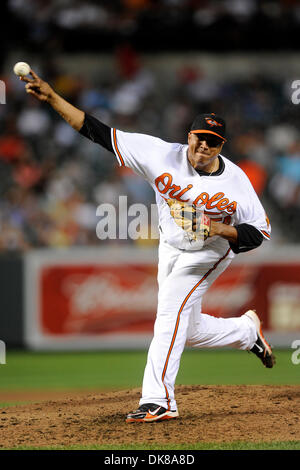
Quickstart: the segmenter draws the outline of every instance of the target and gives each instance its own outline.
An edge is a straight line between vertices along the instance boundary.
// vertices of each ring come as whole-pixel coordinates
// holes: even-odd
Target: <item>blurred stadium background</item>
[[[150,341],[155,314],[157,239],[99,240],[96,235],[97,206],[109,202],[119,209],[119,195],[127,195],[129,205],[139,202],[150,207],[154,200],[151,188],[129,170],[119,168],[113,156],[74,131],[46,105],[41,105],[24,92],[24,85],[13,75],[12,68],[16,61],[26,61],[66,99],[110,125],[125,130],[155,135],[169,141],[184,142],[195,113],[213,111],[224,116],[227,122],[229,141],[222,151],[247,173],[266,209],[272,225],[272,240],[254,252],[238,256],[232,267],[215,285],[206,300],[205,312],[225,316],[239,315],[248,305],[257,308],[274,345],[291,349],[292,342],[300,338],[300,107],[292,102],[293,82],[300,79],[299,45],[300,5],[296,0],[228,0],[212,1],[190,0],[118,0],[114,1],[46,0],[10,0],[0,4],[6,26],[1,32],[0,79],[5,83],[6,99],[0,106],[0,277],[1,300],[0,335],[8,350],[66,350],[146,348]],[[148,226],[140,228],[141,234],[148,230]]]

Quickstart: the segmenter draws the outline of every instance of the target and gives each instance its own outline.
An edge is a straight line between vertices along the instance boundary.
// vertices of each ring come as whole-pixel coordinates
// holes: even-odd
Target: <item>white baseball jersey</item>
[[[112,139],[114,150],[120,165],[129,167],[137,174],[145,178],[155,191],[158,210],[160,230],[163,238],[173,247],[186,250],[196,250],[200,248],[197,241],[192,242],[188,240],[184,231],[175,223],[166,200],[172,198],[182,202],[194,204],[204,209],[205,213],[213,219],[227,224],[234,225],[245,223],[253,226],[260,231],[265,239],[270,239],[271,226],[264,210],[247,176],[239,167],[223,156],[221,156],[226,166],[221,174],[212,176],[200,176],[188,161],[187,154],[188,145],[173,143],[168,143],[156,137],[135,133],[129,133],[112,129]],[[229,245],[227,241],[218,236],[214,236],[207,239],[204,243],[203,249],[216,242],[222,246]]]

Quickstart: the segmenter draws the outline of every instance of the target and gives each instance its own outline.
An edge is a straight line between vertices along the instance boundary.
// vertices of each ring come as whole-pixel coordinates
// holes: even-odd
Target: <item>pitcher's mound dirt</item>
[[[159,423],[142,423],[126,424],[125,419],[127,412],[137,408],[140,393],[140,389],[93,393],[74,393],[51,396],[40,397],[39,402],[0,409],[0,447],[9,448],[21,446],[51,446],[99,443],[97,444],[180,443],[245,441],[274,441],[299,440],[300,432],[300,386],[209,386],[193,385],[176,387],[176,395],[180,416],[176,419]],[[29,395],[24,393],[23,399],[19,395],[19,400],[30,400]],[[38,398],[33,395],[33,401]]]

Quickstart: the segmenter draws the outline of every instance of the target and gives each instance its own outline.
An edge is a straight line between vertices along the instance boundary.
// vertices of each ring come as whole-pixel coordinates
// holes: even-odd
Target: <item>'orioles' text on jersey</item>
[[[187,157],[188,145],[166,142],[158,138],[142,134],[124,132],[112,128],[112,140],[114,151],[120,165],[129,167],[137,174],[145,178],[155,191],[158,210],[160,228],[163,236],[169,244],[179,249],[192,250],[198,249],[198,244],[192,245],[186,241],[184,231],[176,225],[166,202],[169,197],[187,203],[193,204],[204,209],[205,213],[215,220],[232,225],[236,225],[245,223],[253,226],[260,231],[265,239],[270,239],[271,227],[262,205],[247,176],[240,168],[225,157],[220,155],[224,163],[224,168],[222,172],[216,175],[200,175],[192,166]],[[220,237],[214,236],[205,241],[204,248],[217,241],[222,246],[228,242]]]

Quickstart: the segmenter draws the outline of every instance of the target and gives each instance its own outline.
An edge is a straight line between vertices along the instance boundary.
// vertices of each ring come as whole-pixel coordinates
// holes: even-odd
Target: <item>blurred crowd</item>
[[[25,37],[31,48],[40,47],[65,51],[85,47],[105,50],[125,38],[139,48],[157,50],[186,47],[197,49],[203,48],[207,50],[229,48],[259,49],[269,47],[296,47],[300,17],[300,6],[298,0],[111,0],[8,0],[8,12],[12,18],[10,24],[13,31],[19,33],[19,41],[20,45]]]
[[[155,135],[169,141],[185,143],[189,127],[196,113],[213,111],[224,116],[227,122],[229,142],[223,147],[223,154],[241,166],[248,175],[265,206],[272,223],[275,238],[288,242],[298,241],[300,233],[300,118],[298,107],[291,102],[291,84],[275,78],[262,77],[255,74],[244,79],[222,81],[206,77],[204,71],[192,64],[179,67],[172,81],[167,83],[155,72],[144,67],[139,57],[131,47],[126,46],[115,55],[115,69],[110,78],[65,75],[54,63],[50,74],[41,68],[37,70],[45,80],[49,80],[54,89],[75,105],[100,119],[108,125],[125,130]],[[6,79],[6,105],[0,105],[0,250],[27,250],[33,247],[61,247],[95,245],[102,244],[96,236],[97,206],[108,202],[118,208],[120,194],[128,196],[128,205],[139,202],[150,206],[154,202],[154,193],[147,183],[127,169],[119,167],[114,156],[100,146],[94,144],[71,128],[46,103],[42,104],[24,92],[24,83],[11,74]],[[143,243],[155,243],[158,241],[145,239]],[[128,239],[129,244],[142,242]],[[140,227],[141,233],[149,227]],[[106,243],[119,243],[116,239]]]
[[[231,17],[237,21],[244,22],[260,15],[264,16],[266,20],[270,19],[275,20],[285,15],[296,21],[300,22],[300,12],[298,0],[114,0],[109,2],[102,0],[8,0],[10,10],[24,20],[33,21],[37,26],[52,23],[70,29],[92,27],[117,30],[126,26],[137,27],[143,19],[150,21],[159,17],[160,21],[169,12],[169,18],[165,18],[166,23],[173,23],[182,21],[183,17],[200,24],[207,25],[214,23],[225,17]]]

